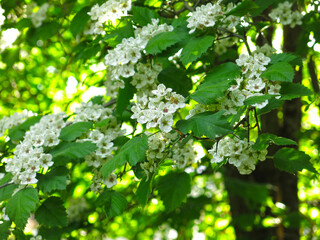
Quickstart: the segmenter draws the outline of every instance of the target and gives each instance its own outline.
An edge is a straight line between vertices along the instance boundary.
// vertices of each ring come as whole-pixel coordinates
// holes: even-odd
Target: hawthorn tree
[[[318,70],[320,43],[319,26],[319,1],[231,0],[205,1],[136,1],[120,0],[98,1],[51,1],[5,0],[0,3],[0,79],[1,83],[0,156],[0,239],[107,239],[119,237],[130,239],[242,239],[311,239],[320,237],[316,194],[319,190],[317,152],[320,137],[316,125],[312,125],[319,106]]]

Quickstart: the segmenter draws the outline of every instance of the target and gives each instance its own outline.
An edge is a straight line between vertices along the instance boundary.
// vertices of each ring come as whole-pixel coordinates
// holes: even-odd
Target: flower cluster
[[[225,110],[225,114],[237,114],[236,107],[243,106],[245,100],[250,97],[255,96],[261,96],[265,93],[272,95],[279,95],[279,93],[281,86],[278,84],[271,83],[260,77],[262,73],[266,70],[266,65],[268,65],[270,61],[270,58],[265,56],[262,52],[258,52],[260,53],[255,53],[251,56],[243,54],[240,55],[236,62],[240,68],[241,66],[242,76],[235,79],[237,85],[232,85],[229,89],[228,95],[218,99],[221,104],[221,109]],[[261,103],[251,105],[258,108],[262,108],[268,104],[268,100]]]
[[[4,11],[5,13],[4,9],[2,9],[1,5],[0,8],[0,29],[1,31],[1,27],[4,23],[5,20]]]
[[[155,134],[153,134],[149,132],[145,132],[146,135],[148,135],[148,149],[146,153],[147,159],[145,162],[139,164],[144,171],[148,179],[149,179],[151,173],[155,172],[158,166],[160,160],[161,160],[166,156],[167,152],[167,147],[175,140],[179,137],[179,135],[175,133],[174,134],[168,133],[163,133],[159,132]]]
[[[88,166],[92,166],[95,168],[97,168],[101,166],[108,160],[113,157],[112,156],[112,152],[117,149],[114,147],[113,140],[116,138],[124,135],[125,131],[120,128],[120,124],[117,124],[116,120],[115,118],[111,118],[110,122],[108,124],[108,128],[96,128],[95,130],[91,131],[88,133],[88,137],[85,139],[81,139],[84,141],[90,141],[96,144],[98,148],[96,151],[85,157],[85,160],[88,165]]]
[[[185,106],[185,100],[183,96],[174,92],[173,92],[171,88],[166,88],[163,84],[159,84],[156,90],[151,91],[155,97],[149,97],[145,96],[137,100],[139,100],[137,104],[131,108],[133,114],[130,118],[136,119],[141,124],[146,124],[147,129],[159,126],[160,130],[167,133],[172,130],[173,120],[173,114],[179,109]]]
[[[221,140],[213,145],[213,148],[207,151],[213,156],[212,163],[219,163],[227,159],[229,163],[235,166],[238,170],[240,174],[249,174],[255,170],[255,166],[258,161],[264,161],[266,158],[267,150],[257,151],[252,148],[253,142],[248,142],[247,139],[242,139],[226,137]]]
[[[27,110],[22,111],[24,112],[18,113],[17,112],[12,115],[8,117],[4,117],[1,119],[0,120],[0,137],[4,135],[5,130],[9,129],[22,123],[30,117],[36,115],[32,112]]]
[[[280,23],[284,25],[290,25],[291,28],[295,27],[297,25],[301,25],[303,16],[299,11],[292,11],[291,8],[293,4],[287,1],[286,2],[280,3],[278,4],[277,8],[276,8],[271,11],[269,15],[271,19]]]
[[[224,38],[217,41],[216,42],[214,46],[215,53],[219,55],[221,55],[225,53],[229,48],[235,44],[235,40],[233,38],[229,37],[230,38]]]
[[[0,52],[1,52],[8,48],[11,48],[13,44],[19,36],[20,35],[20,31],[18,29],[12,28],[10,28],[2,32],[2,34],[0,38]]]
[[[154,64],[146,63],[148,64],[139,63],[135,66],[137,70],[132,79],[131,84],[137,88],[138,90],[142,88],[144,92],[147,89],[152,88],[154,89],[155,84],[158,82],[157,79],[159,73],[161,72],[162,68],[161,64]]]
[[[108,125],[106,126],[97,127],[93,130],[87,133],[87,137],[80,140],[81,141],[90,141],[96,144],[98,148],[96,151],[90,154],[85,157],[85,162],[89,165],[87,166],[93,167],[93,172],[94,176],[90,187],[92,191],[96,192],[100,192],[102,189],[102,183],[109,188],[116,184],[117,176],[114,174],[110,174],[107,178],[103,179],[103,177],[98,169],[100,167],[107,161],[113,157],[112,152],[118,149],[114,145],[113,140],[118,137],[123,135],[126,131],[121,129],[121,125],[117,123],[116,118],[112,114],[112,110],[96,104],[92,104],[92,102],[87,103],[81,103],[80,107],[76,109],[76,114],[74,122],[91,120],[96,122],[104,120],[109,119]]]
[[[88,34],[95,34],[104,35],[105,33],[104,28],[104,24],[108,22],[109,21],[114,21],[117,19],[119,19],[124,16],[127,16],[127,12],[131,10],[131,1],[129,0],[109,0],[100,6],[97,4],[93,6],[88,14],[91,18],[92,22],[90,29],[85,33]]]
[[[72,198],[69,203],[69,207],[67,209],[68,219],[70,222],[74,222],[79,221],[80,218],[81,220],[82,215],[89,207],[89,206],[84,197],[79,197],[81,198]]]
[[[91,181],[92,181],[92,184],[90,186],[91,191],[98,193],[101,193],[103,189],[102,184],[104,184],[107,188],[111,188],[117,184],[117,175],[113,173],[112,173],[105,178],[104,179],[101,173],[98,169],[93,169],[93,173],[94,175]]]
[[[173,27],[166,24],[159,25],[159,19],[152,19],[152,23],[150,23],[142,28],[139,28],[134,31],[135,37],[132,37],[125,39],[113,49],[109,51],[105,58],[105,64],[110,67],[107,69],[112,72],[111,78],[118,81],[123,82],[120,78],[121,77],[127,78],[133,76],[135,72],[134,68],[136,63],[140,60],[142,56],[141,52],[145,49],[145,47],[150,39],[154,36],[160,33],[165,32],[172,31]]]
[[[188,24],[187,27],[192,30],[188,33],[193,33],[196,29],[200,29],[206,27],[214,27],[218,21],[222,23],[221,27],[228,28],[226,29],[231,30],[240,23],[240,17],[230,15],[226,17],[226,13],[227,13],[233,9],[235,5],[231,3],[225,7],[221,4],[222,0],[220,0],[213,4],[211,3],[197,7],[195,11],[188,14],[189,18],[187,20]]]
[[[42,4],[38,9],[39,10],[35,11],[33,10],[37,8],[37,6],[34,2],[34,4],[30,4],[30,9],[31,13],[29,17],[30,17],[32,23],[36,28],[41,26],[43,21],[45,20],[47,16],[46,14],[48,9],[49,9],[50,5],[47,3]]]
[[[196,160],[197,156],[196,157],[196,152],[193,146],[193,140],[189,140],[183,147],[176,146],[173,148],[173,152],[172,159],[175,163],[178,169],[184,169],[188,164],[192,164]]]
[[[74,122],[89,121],[87,120],[94,121],[101,121],[105,119],[110,117],[112,113],[112,110],[108,108],[104,108],[103,106],[96,104],[94,104],[91,102],[86,103],[82,102],[80,107],[76,108],[75,111],[76,116],[75,117]]]
[[[55,146],[59,144],[59,140],[60,130],[64,127],[66,123],[63,119],[66,117],[65,113],[60,113],[58,114],[46,115],[41,118],[40,122],[30,127],[30,130],[26,132],[24,139],[21,143],[17,145],[14,154],[14,158],[6,158],[6,167],[5,165],[6,172],[9,172],[13,174],[13,181],[17,184],[24,185],[37,183],[36,174],[41,168],[47,168],[53,165],[52,155],[45,153],[43,147],[51,147]]]

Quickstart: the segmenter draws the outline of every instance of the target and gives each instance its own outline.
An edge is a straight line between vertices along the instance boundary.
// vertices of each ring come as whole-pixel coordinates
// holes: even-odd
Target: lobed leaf
[[[274,162],[275,166],[279,169],[293,174],[297,171],[301,171],[304,169],[306,169],[312,172],[317,173],[310,161],[310,156],[303,152],[292,148],[285,148],[287,147],[279,149],[274,156]]]
[[[145,49],[147,54],[156,54],[160,53],[165,50],[169,47],[177,43],[183,39],[181,37],[177,32],[173,31],[171,32],[165,32],[158,34],[149,40],[149,41]]]
[[[56,163],[60,165],[64,165],[65,164],[64,160],[71,160],[84,158],[84,157],[97,149],[97,147],[94,143],[87,141],[83,141],[85,142],[63,142],[54,148],[49,152],[53,157],[53,159]]]
[[[64,141],[72,141],[79,137],[84,133],[86,132],[92,127],[93,123],[89,122],[78,122],[71,125],[65,127],[61,129],[60,135],[59,138]]]
[[[292,67],[289,63],[285,62],[277,62],[269,67],[266,71],[261,74],[261,77],[265,78],[272,81],[288,82],[292,82],[294,75],[294,71]]]
[[[293,140],[287,138],[281,137],[279,137],[273,134],[263,133],[264,134],[260,134],[256,140],[255,144],[252,145],[252,148],[258,151],[260,151],[266,149],[269,145],[270,144],[274,144],[279,146],[290,145],[297,145],[297,143]]]
[[[164,84],[167,88],[171,88],[176,92],[184,96],[185,97],[189,95],[189,91],[191,90],[193,85],[191,79],[187,77],[186,73],[182,70],[177,68],[174,66],[170,66],[166,68],[165,68],[159,73],[158,78],[159,82]]]
[[[285,82],[281,84],[280,95],[281,93],[281,100],[288,100],[301,97],[304,96],[309,96],[313,94],[313,91],[312,91],[308,88],[300,84],[294,83]]]
[[[62,227],[67,226],[67,216],[66,209],[63,205],[64,203],[62,199],[58,197],[50,197],[45,200],[37,210],[35,213],[35,217],[39,224],[50,227]]]
[[[199,137],[206,136],[212,139],[223,135],[228,134],[233,132],[233,128],[228,121],[226,116],[224,116],[222,111],[216,113],[210,112],[206,112],[195,115],[187,120],[181,120],[176,123],[176,126],[182,133],[187,134],[191,130],[195,136]]]
[[[54,190],[65,190],[67,185],[67,181],[68,171],[65,167],[54,167],[50,172],[42,175],[42,174],[37,176],[38,182],[37,184],[39,189],[46,193],[50,193]]]
[[[14,195],[8,202],[6,208],[6,213],[12,221],[14,221],[18,228],[23,229],[24,229],[25,226],[29,217],[30,217],[31,212],[34,211],[39,201],[38,194],[37,190],[33,188],[25,188],[20,190],[16,193]]]
[[[127,201],[125,197],[121,194],[117,192],[113,191],[105,191],[98,197],[97,202],[96,200],[97,205],[104,205],[104,208],[107,215],[110,218],[120,215],[126,208],[127,204]]]
[[[191,63],[201,57],[201,55],[207,51],[210,46],[212,46],[213,42],[215,38],[212,36],[207,36],[209,35],[202,37],[194,38],[189,41],[188,42],[183,49],[181,53],[181,58],[180,58],[183,64],[186,65],[189,63]]]
[[[102,174],[105,178],[106,177],[110,174],[117,168],[123,165],[127,162],[129,162],[131,166],[133,166],[140,162],[144,161],[145,157],[146,151],[148,148],[148,137],[144,134],[141,135],[133,138],[124,144],[120,150],[121,151],[117,154],[111,159],[106,162],[101,169]]]
[[[167,174],[167,175],[159,177],[159,181],[157,185],[157,187],[160,197],[163,201],[166,208],[169,212],[175,209],[181,205],[181,203],[185,201],[187,197],[191,190],[190,179],[191,181],[189,174],[188,174],[184,172],[176,173],[178,172],[171,172]]]

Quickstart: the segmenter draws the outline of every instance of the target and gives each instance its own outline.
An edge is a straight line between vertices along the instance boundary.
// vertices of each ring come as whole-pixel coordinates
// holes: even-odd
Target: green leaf
[[[159,82],[164,84],[167,88],[171,88],[176,92],[184,96],[185,97],[189,95],[189,90],[193,89],[192,88],[192,83],[191,79],[187,77],[186,72],[173,66],[168,66],[170,67],[165,68],[159,73],[158,78]]]
[[[42,117],[43,116],[33,116],[29,118],[21,124],[14,127],[9,130],[9,136],[11,140],[16,141],[21,140],[24,136],[26,131],[30,129],[29,128],[39,122]]]
[[[123,165],[128,161],[129,162],[131,166],[133,166],[140,162],[144,161],[145,157],[146,151],[148,148],[148,137],[144,134],[140,135],[142,136],[137,136],[133,138],[124,144],[120,150],[121,151],[117,154],[111,159],[106,162],[101,169],[102,174],[105,178],[106,177],[110,174],[117,168]]]
[[[116,47],[117,44],[121,43],[124,38],[129,38],[133,36],[134,36],[134,31],[131,20],[125,19],[121,19],[120,22],[115,29],[114,29],[110,32],[104,36],[103,40],[105,40],[111,48],[112,47]]]
[[[148,8],[144,7],[137,6],[133,6],[132,8],[133,18],[133,22],[137,24],[142,26],[146,26],[147,24],[152,22],[152,19],[159,19],[160,17],[158,13]]]
[[[75,58],[77,59],[75,60],[84,59],[88,59],[94,57],[101,49],[101,48],[100,44],[89,44],[91,45],[83,44],[79,44],[81,45],[77,46],[78,50]]]
[[[257,9],[254,11],[250,13],[254,16],[258,16],[259,15],[272,4],[277,1],[279,0],[267,0],[269,1],[261,0],[255,0],[255,2],[259,7],[259,9]]]
[[[36,189],[32,188],[26,188],[19,190],[8,202],[6,208],[6,214],[8,215],[10,219],[14,221],[17,226],[21,229],[24,229],[25,226],[29,217],[30,217],[31,212],[34,211],[39,201],[38,197],[38,193]]]
[[[42,175],[42,174],[37,176],[38,182],[37,184],[39,189],[46,193],[50,193],[54,190],[64,190],[66,189],[67,181],[68,170],[64,167],[54,167],[50,172]]]
[[[266,71],[261,74],[261,77],[265,78],[272,81],[288,82],[292,82],[294,75],[294,71],[292,67],[289,63],[285,62],[277,62],[269,67]]]
[[[130,101],[133,97],[134,93],[136,92],[136,88],[134,86],[130,84],[128,79],[126,79],[125,82],[125,88],[120,88],[118,93],[116,109],[116,114],[120,115],[121,116],[123,112],[127,107],[128,106]]]
[[[228,63],[221,64],[213,68],[207,75],[204,80],[204,82],[213,82],[217,83],[221,81],[219,80],[224,80],[235,79],[236,77],[241,75],[241,73],[240,69],[237,64],[230,62],[226,62]]]
[[[223,81],[216,82],[212,81],[202,83],[204,84],[199,85],[195,92],[190,95],[190,97],[199,103],[204,104],[213,104],[216,100],[218,98],[224,96],[226,90],[231,86],[234,81],[235,80],[221,80]]]
[[[143,206],[145,206],[148,200],[152,189],[151,188],[151,184],[152,178],[151,178],[147,181],[146,182],[146,177],[142,177],[144,178],[140,181],[138,188],[136,192],[136,197],[138,202]]]
[[[269,112],[274,109],[279,108],[283,105],[284,100],[281,100],[273,98],[268,100],[268,104],[263,108],[261,109],[257,109],[258,116],[259,115],[264,114]]]
[[[61,235],[63,234],[65,229],[64,228],[54,227],[50,228],[48,227],[40,226],[39,230],[38,235],[45,236],[45,240],[58,240],[62,239]]]
[[[2,185],[9,182],[10,181],[11,181],[13,176],[12,173],[6,173],[5,176],[0,179],[0,185]]]
[[[69,159],[79,159],[84,158],[84,157],[97,149],[97,147],[94,143],[87,141],[83,141],[85,142],[63,142],[54,148],[49,152],[53,157],[53,159],[56,163],[64,165],[67,162],[64,162],[64,158]]]
[[[269,189],[267,185],[265,184],[261,184],[245,181],[238,179],[226,177],[225,182],[226,185],[230,190],[229,194],[232,196],[237,196],[243,199],[244,199],[245,203],[250,207],[255,206],[261,206],[261,203],[266,203],[268,199],[269,195]]]
[[[228,62],[215,67],[213,69],[205,78],[204,81],[190,97],[196,101],[202,104],[211,104],[215,102],[217,98],[224,96],[225,92],[233,83],[235,78],[241,74],[239,67],[234,63]]]
[[[14,191],[18,186],[18,184],[11,184],[9,185],[8,185],[4,187],[0,188],[0,202],[4,201],[10,198],[12,195]]]
[[[287,138],[281,137],[275,136],[277,135],[264,133],[259,135],[254,145],[252,145],[252,148],[258,151],[260,151],[266,149],[269,145],[270,144],[274,144],[279,146],[290,145],[297,145],[297,143],[293,140]]]
[[[111,218],[119,215],[125,210],[127,205],[127,201],[125,197],[121,194],[117,192],[113,191],[108,191],[101,193],[97,200],[97,205],[104,205],[104,208],[108,217]]]
[[[190,177],[187,173],[183,172],[178,173],[176,172],[171,172],[167,174],[167,175],[159,177],[159,181],[157,185],[158,190],[160,197],[163,201],[166,208],[169,212],[175,209],[181,205],[186,199],[191,190]]]
[[[177,122],[176,126],[182,133],[187,134],[191,130],[195,136],[199,137],[206,136],[212,139],[223,135],[228,134],[233,132],[233,128],[229,123],[226,116],[224,116],[222,111],[216,113],[210,112],[206,112],[195,115],[187,120],[181,120]]]
[[[92,127],[93,123],[89,122],[78,122],[71,125],[65,127],[61,129],[60,135],[59,138],[64,141],[72,141],[79,137],[84,133],[86,132]]]
[[[147,54],[155,54],[160,53],[164,50],[182,40],[181,36],[176,32],[174,31],[172,32],[165,32],[158,34],[149,40],[149,41],[145,49]]]
[[[242,2],[226,14],[227,16],[231,15],[238,16],[243,16],[250,12],[252,12],[254,13],[259,7],[256,3],[250,0],[246,0]]]
[[[51,22],[44,22],[40,27],[36,28],[30,28],[27,34],[27,39],[31,44],[36,45],[38,40],[46,40],[50,38],[56,34],[60,28],[60,26],[58,22],[57,21],[53,21]]]
[[[274,64],[280,62],[287,62],[294,66],[297,65],[302,66],[302,61],[301,57],[292,53],[282,53],[278,54],[273,54],[270,59],[271,59],[270,64]]]
[[[84,30],[85,27],[90,18],[90,17],[88,14],[89,10],[90,12],[90,7],[84,7],[78,12],[77,13],[72,20],[70,26],[70,30],[74,37],[76,37],[78,33],[79,33]]]
[[[201,55],[207,51],[210,46],[212,46],[213,42],[215,38],[212,36],[206,36],[202,37],[194,38],[188,41],[188,42],[183,49],[181,53],[181,60],[184,65],[186,65],[189,63],[191,63],[201,57]]]
[[[278,150],[274,156],[274,162],[275,166],[279,169],[293,174],[297,171],[301,171],[304,169],[306,169],[312,172],[317,173],[310,161],[310,156],[301,151],[291,148],[280,148],[282,149]]]
[[[11,222],[9,221],[2,221],[4,222],[0,224],[0,240],[7,240],[9,235],[10,235],[10,231],[9,229],[11,225]]]
[[[12,231],[12,232],[15,237],[15,239],[20,240],[29,240],[25,234],[23,230],[19,229],[16,229]]]
[[[246,99],[244,102],[245,105],[251,105],[259,103],[261,103],[265,102],[265,101],[270,99],[274,97],[273,95],[262,95],[260,96],[252,96]]]
[[[103,120],[96,123],[95,126],[98,127],[104,127],[110,122],[110,118],[107,118]]]
[[[313,94],[313,91],[312,91],[308,88],[300,84],[292,83],[288,83],[286,82],[281,84],[280,95],[281,93],[281,100],[289,100],[294,98],[298,98],[302,96],[309,96]]]
[[[67,226],[67,215],[65,207],[63,205],[64,203],[61,198],[57,197],[51,197],[47,199],[46,199],[37,210],[35,213],[35,217],[41,226],[42,225],[50,227],[62,227]]]

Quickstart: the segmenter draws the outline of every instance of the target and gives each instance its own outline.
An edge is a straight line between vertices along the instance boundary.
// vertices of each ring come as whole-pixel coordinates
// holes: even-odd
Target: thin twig
[[[6,183],[0,186],[0,189],[12,184],[13,184],[12,180],[11,182]]]
[[[249,54],[250,55],[252,55],[252,53],[250,49],[249,45],[246,39],[246,36],[240,35],[233,32],[227,29],[221,27],[217,27],[217,30],[224,32],[226,32],[230,34],[230,35],[238,38],[242,40],[244,43],[246,47]]]
[[[107,107],[112,105],[116,103],[118,101],[115,99],[111,99],[110,101],[104,104],[103,103],[103,107]]]

